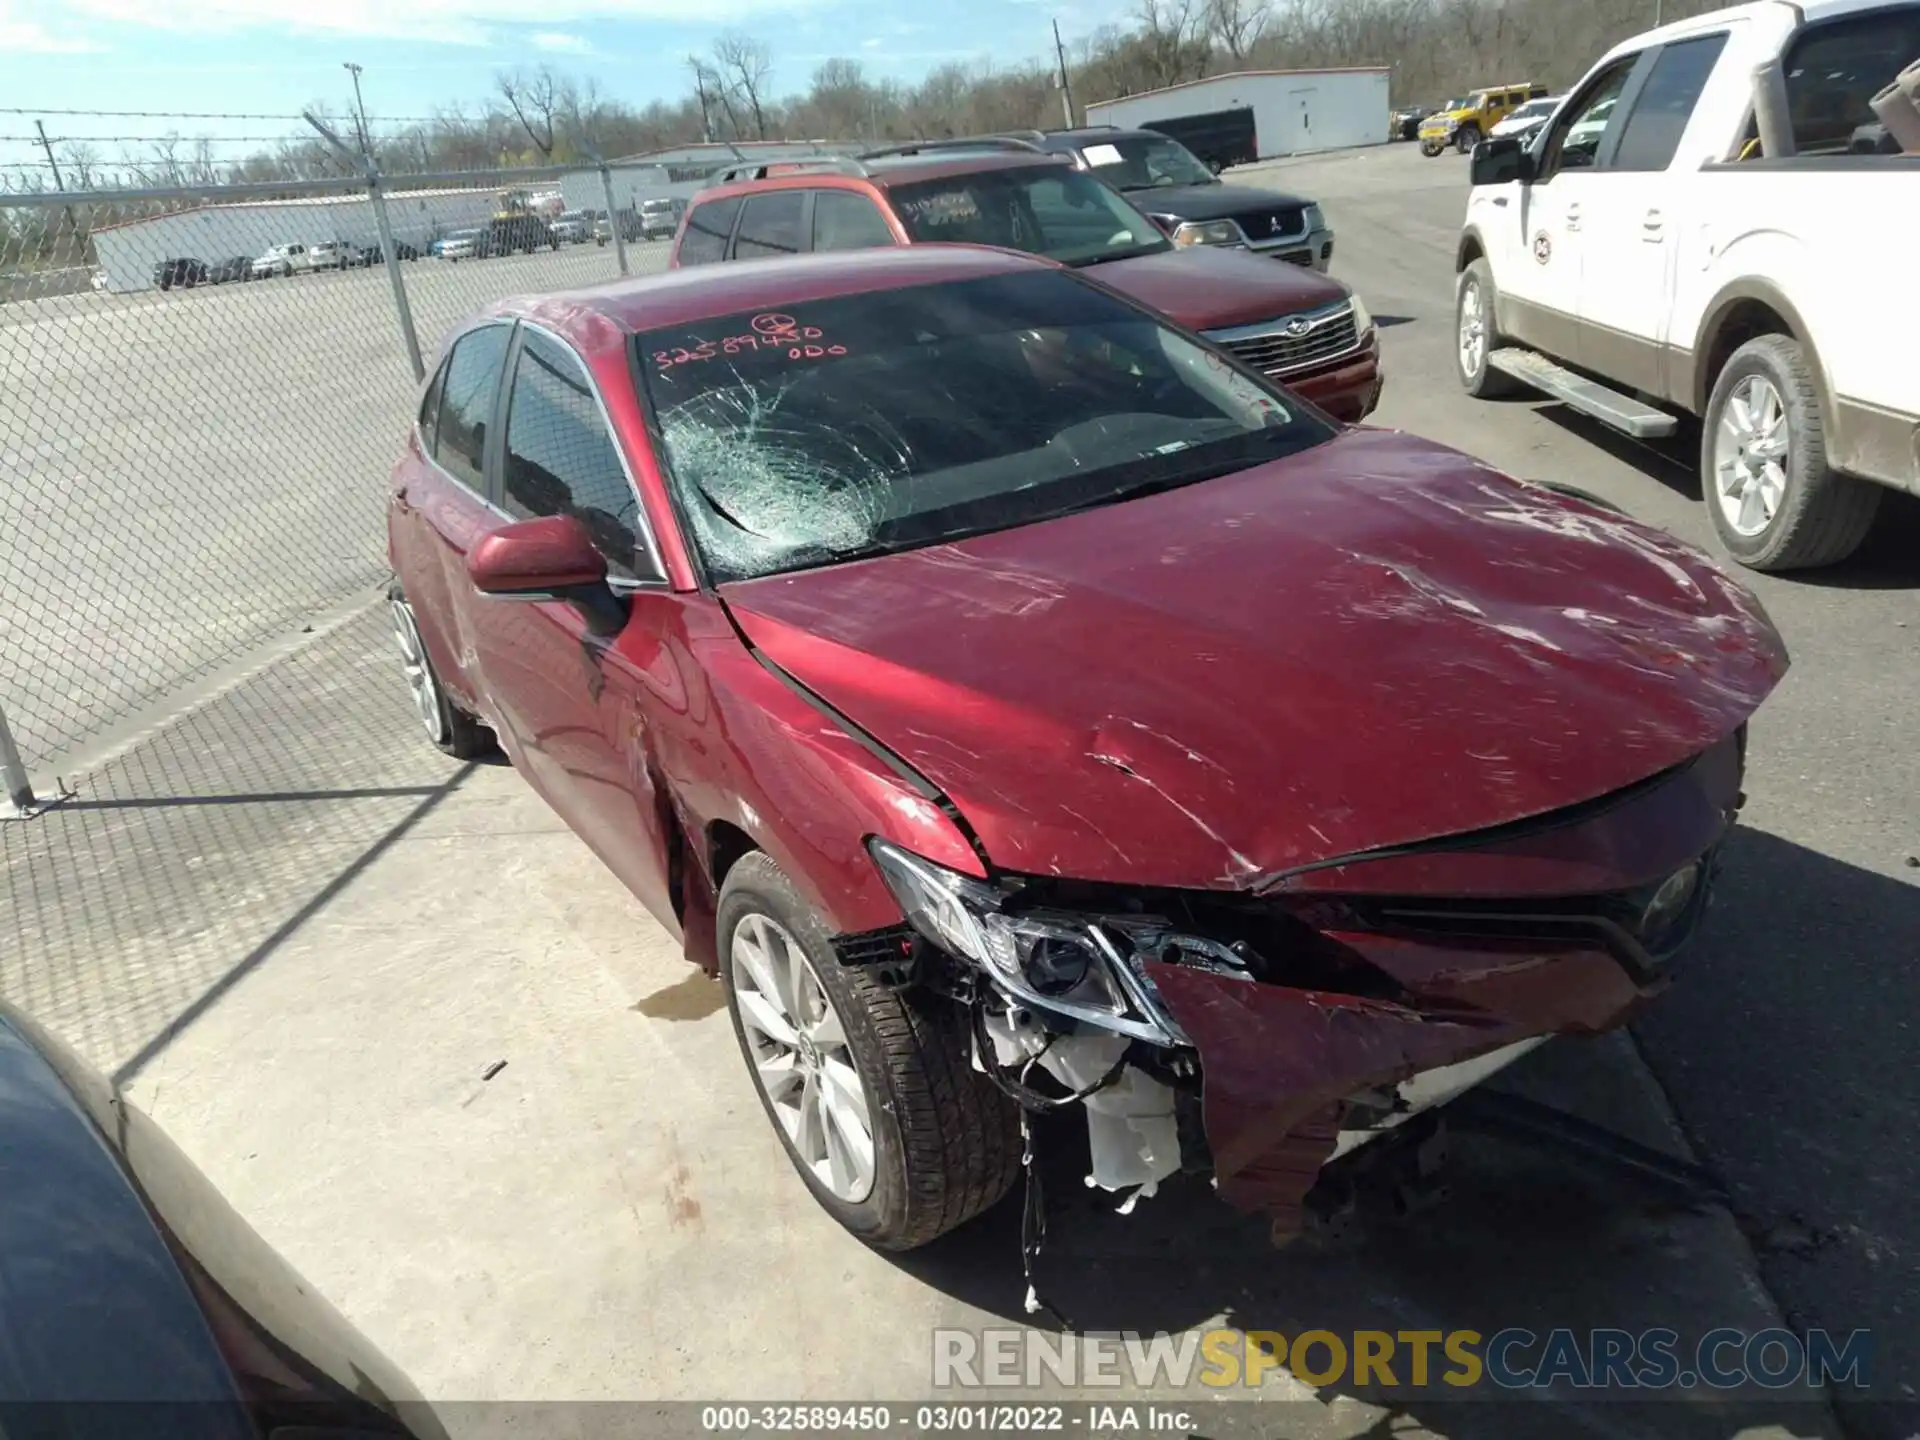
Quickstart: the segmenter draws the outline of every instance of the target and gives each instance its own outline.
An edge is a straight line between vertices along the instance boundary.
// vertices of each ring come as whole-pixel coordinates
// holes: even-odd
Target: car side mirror
[[[1518,138],[1507,136],[1482,141],[1476,146],[1471,159],[1470,179],[1473,186],[1506,184],[1515,181],[1526,183],[1534,178],[1533,158],[1524,141]]]
[[[477,591],[491,597],[531,601],[563,600],[580,610],[593,634],[607,635],[617,632],[625,623],[629,607],[608,585],[606,563],[583,522],[570,515],[551,515],[510,523],[478,540],[466,558],[466,571]]]

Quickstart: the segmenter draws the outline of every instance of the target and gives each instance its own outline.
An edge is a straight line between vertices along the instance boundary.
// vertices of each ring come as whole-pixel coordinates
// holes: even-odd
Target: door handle
[[[1493,203],[1496,207],[1505,208],[1509,205],[1509,198],[1505,196],[1497,196],[1493,198]]]
[[[1565,228],[1570,231],[1577,231],[1580,227],[1580,206],[1576,203],[1569,204],[1565,212]]]
[[[1662,212],[1655,208],[1649,210],[1643,219],[1643,239],[1649,243],[1661,243],[1664,238],[1664,220]]]

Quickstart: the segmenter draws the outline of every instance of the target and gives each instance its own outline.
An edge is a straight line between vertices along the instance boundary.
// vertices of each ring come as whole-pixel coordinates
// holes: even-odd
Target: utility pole
[[[35,119],[35,127],[42,147],[47,159],[57,191],[64,193],[64,181],[42,121]],[[64,207],[70,233],[77,243],[79,240],[79,228],[70,204]]]
[[[703,137],[707,143],[712,143],[714,139],[713,128],[706,89],[704,84],[705,72],[703,65],[696,57],[689,56],[688,62],[695,76],[702,119]]]
[[[1075,127],[1075,114],[1066,59],[1058,25],[1057,18],[1052,21],[1058,67],[1059,83],[1063,99],[1063,109],[1066,127],[1070,129]]]
[[[371,155],[371,146],[361,89],[361,76],[363,69],[362,65],[352,62],[343,62],[343,67],[351,73],[354,88],[359,145],[362,155]]]

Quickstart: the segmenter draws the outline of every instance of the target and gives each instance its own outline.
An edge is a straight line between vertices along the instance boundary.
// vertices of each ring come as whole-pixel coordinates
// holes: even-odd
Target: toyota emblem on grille
[[[1312,328],[1311,322],[1304,318],[1296,317],[1289,320],[1284,328],[1287,335],[1297,338],[1305,335]]]

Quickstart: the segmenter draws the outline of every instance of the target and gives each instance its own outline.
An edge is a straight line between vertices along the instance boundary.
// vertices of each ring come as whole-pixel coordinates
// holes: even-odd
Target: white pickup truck
[[[1718,534],[1734,558],[1761,571],[1811,567],[1844,559],[1868,533],[1885,486],[1920,492],[1920,153],[1890,153],[1875,95],[1908,104],[1920,50],[1920,3],[1879,0],[1762,0],[1665,26],[1617,46],[1592,69],[1530,141],[1485,141],[1475,150],[1465,228],[1457,249],[1457,364],[1463,386],[1478,398],[1527,385],[1638,437],[1672,434],[1682,413],[1701,417],[1701,482]]]

